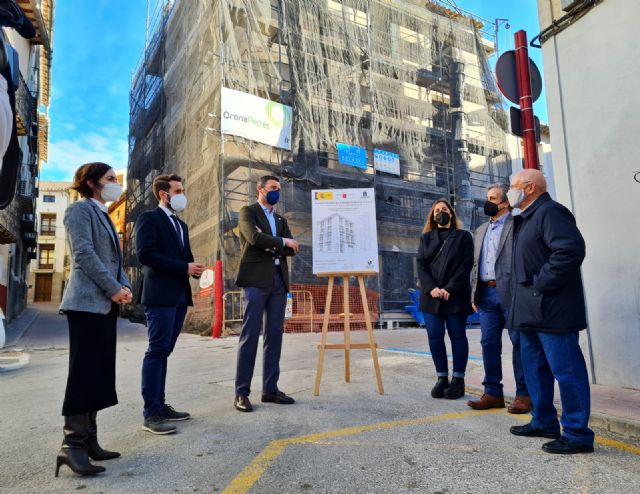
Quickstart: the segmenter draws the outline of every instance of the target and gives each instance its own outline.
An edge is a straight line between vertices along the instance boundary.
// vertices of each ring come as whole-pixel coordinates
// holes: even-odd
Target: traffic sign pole
[[[519,100],[521,120],[521,126],[524,145],[524,168],[535,169],[539,169],[539,159],[537,150],[531,81],[527,43],[527,38],[525,30],[520,30],[514,34],[515,43],[516,63],[517,78],[519,93]]]

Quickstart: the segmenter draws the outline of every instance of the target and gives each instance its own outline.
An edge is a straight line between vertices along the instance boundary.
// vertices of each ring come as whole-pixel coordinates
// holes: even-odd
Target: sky
[[[129,91],[133,71],[141,56],[145,41],[147,0],[58,0],[56,4],[54,33],[50,119],[50,136],[48,161],[41,170],[41,180],[70,180],[76,168],[86,162],[103,161],[118,169],[127,167],[128,153]],[[500,28],[498,38],[500,52],[513,48],[513,34],[520,29],[525,29],[530,40],[539,32],[536,0],[455,0],[459,7],[491,21],[497,18],[509,18],[510,29]],[[547,121],[544,93],[533,107],[542,122]],[[541,51],[530,47],[530,56],[542,71]],[[491,57],[494,64],[497,57]]]

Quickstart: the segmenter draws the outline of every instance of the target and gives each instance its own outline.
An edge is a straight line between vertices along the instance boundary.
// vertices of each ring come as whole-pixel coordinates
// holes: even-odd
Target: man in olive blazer
[[[263,326],[263,317],[266,312],[263,341],[263,374],[262,401],[283,404],[292,404],[294,400],[279,390],[277,385],[280,373],[279,362],[281,353],[284,318],[289,281],[287,257],[297,254],[299,244],[293,239],[285,218],[275,212],[274,206],[278,202],[280,190],[279,178],[272,176],[263,176],[258,185],[258,203],[241,208],[239,219],[239,228],[241,247],[241,260],[236,284],[243,288],[244,308],[243,326],[239,342],[234,405],[239,411],[252,412],[252,406],[248,398],[255,362],[260,331]]]

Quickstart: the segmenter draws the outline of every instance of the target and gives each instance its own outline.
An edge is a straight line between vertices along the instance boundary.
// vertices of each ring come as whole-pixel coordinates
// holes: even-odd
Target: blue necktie
[[[178,220],[176,216],[177,215],[171,215],[174,225],[179,241],[181,248],[184,248],[184,244],[183,239],[181,234],[181,230],[179,226]]]

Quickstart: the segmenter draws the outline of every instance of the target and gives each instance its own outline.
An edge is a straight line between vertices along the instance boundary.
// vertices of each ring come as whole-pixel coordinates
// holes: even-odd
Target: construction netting
[[[177,0],[160,2],[150,23],[147,46],[132,82],[126,244],[127,260],[134,283],[139,283],[140,273],[134,247],[133,226],[138,215],[155,204],[150,187],[155,175],[175,172],[183,177],[190,203],[183,216],[189,226],[195,259],[208,265],[222,259],[226,292],[234,292],[240,247],[237,225],[239,208],[256,200],[257,178],[268,173],[282,178],[282,198],[277,208],[286,218],[302,249],[291,261],[291,277],[297,291],[320,293],[327,281],[313,276],[311,244],[311,190],[360,187],[375,188],[380,274],[367,278],[367,287],[376,306],[375,319],[401,311],[408,302],[408,289],[416,286],[415,252],[425,218],[433,200],[442,196],[452,200],[467,229],[485,221],[482,210],[487,185],[509,180],[515,139],[507,133],[508,118],[488,64],[495,45],[480,21],[432,2],[405,0]],[[293,118],[291,150],[285,150],[221,132],[221,87],[232,89],[291,106]],[[336,143],[355,145],[367,149],[367,169],[339,164]],[[212,294],[204,292],[189,320],[193,326],[210,326],[213,316]],[[400,175],[374,170],[373,148],[400,155]],[[314,298],[312,313],[320,322],[323,309]],[[233,312],[233,296],[228,297],[227,312]],[[298,304],[308,312],[308,302]]]

